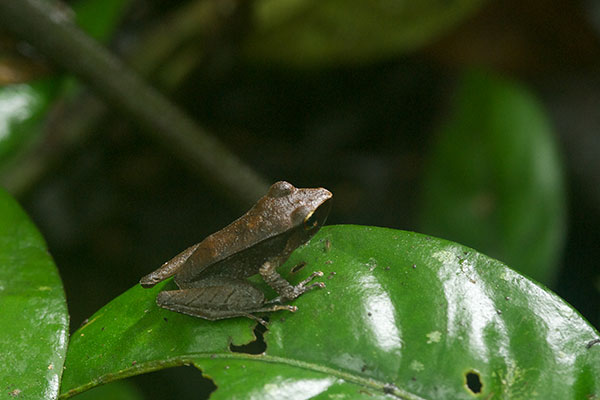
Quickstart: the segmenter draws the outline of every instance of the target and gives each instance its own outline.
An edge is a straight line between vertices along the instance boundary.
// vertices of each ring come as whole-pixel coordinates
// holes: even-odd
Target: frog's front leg
[[[281,310],[296,311],[297,307],[286,305],[266,305],[264,295],[260,290],[247,281],[224,278],[213,278],[207,280],[194,282],[188,287],[178,290],[159,292],[156,302],[161,307],[173,311],[209,320],[216,320],[242,316],[256,320],[262,324],[266,323],[262,320],[251,313],[272,312]]]
[[[276,269],[284,260],[280,259],[274,259],[266,261],[260,268],[259,271],[265,282],[279,294],[279,297],[270,302],[277,302],[284,303],[295,299],[304,293],[317,287],[321,288],[325,288],[325,283],[321,282],[314,283],[307,286],[315,277],[323,276],[323,272],[319,271],[313,272],[309,277],[295,286],[291,285],[288,281],[279,274]]]

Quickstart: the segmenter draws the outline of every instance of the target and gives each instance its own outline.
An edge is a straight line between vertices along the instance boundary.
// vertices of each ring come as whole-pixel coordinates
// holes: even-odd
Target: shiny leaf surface
[[[306,366],[300,363],[293,365],[265,356],[267,357],[248,357],[248,359],[204,359],[196,361],[195,365],[219,384],[219,389],[211,395],[211,399],[266,399],[270,400],[289,399],[305,399],[318,397],[327,398],[372,399],[381,399],[388,398],[382,390],[368,387],[369,383],[366,379],[363,383],[344,380],[331,371],[312,365]],[[265,365],[265,361],[273,363]]]
[[[77,392],[117,378],[134,375],[144,372],[191,363],[189,356],[200,351],[209,354],[228,353],[230,343],[241,345],[254,339],[252,328],[254,321],[239,318],[227,320],[217,324],[160,309],[156,306],[155,299],[158,292],[166,286],[174,286],[172,282],[163,282],[150,289],[144,289],[137,285],[112,301],[87,320],[87,322],[72,335],[70,341],[71,350],[68,358],[61,391],[64,394],[70,390]]]
[[[299,308],[296,313],[282,312],[271,314],[269,328],[264,337],[267,347],[264,354],[254,355],[229,351],[229,342],[239,344],[252,339],[252,321],[241,318],[212,322],[173,313],[157,308],[154,303],[155,294],[170,282],[149,290],[136,286],[100,310],[72,337],[63,380],[62,396],[66,397],[103,382],[175,365],[195,364],[218,385],[213,398],[306,398],[306,392],[315,397],[382,398],[386,395],[409,399],[430,398],[472,399],[475,394],[482,398],[549,398],[576,399],[600,395],[600,345],[589,345],[599,337],[597,332],[567,304],[555,295],[494,260],[458,244],[414,233],[381,228],[353,226],[324,227],[306,246],[297,250],[282,270],[294,284],[315,270],[322,270],[327,287],[303,295],[293,303]],[[308,264],[298,272],[289,271],[302,260]]]
[[[66,353],[68,333],[68,313],[62,283],[42,237],[17,203],[0,188],[0,365],[0,398],[39,399],[53,399],[57,397],[59,389],[59,382]]]
[[[484,253],[499,259],[528,276],[549,285],[553,282],[563,246],[566,227],[565,193],[561,163],[550,124],[540,104],[526,89],[510,81],[480,72],[470,72],[465,74],[458,90],[454,112],[449,123],[443,128],[434,145],[424,185],[421,231],[471,246]]]
[[[246,52],[251,58],[260,62],[274,62],[298,66],[318,66],[362,63],[387,58],[419,47],[429,42],[468,16],[482,4],[484,0],[464,0],[449,2],[432,1],[404,2],[397,0],[387,0],[372,2],[357,0],[335,0],[331,1],[297,0],[292,1],[262,0],[257,2],[254,8],[254,30],[246,41]]]

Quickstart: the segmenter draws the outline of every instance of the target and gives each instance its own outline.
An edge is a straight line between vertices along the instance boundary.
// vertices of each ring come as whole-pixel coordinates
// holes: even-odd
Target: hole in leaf
[[[217,388],[213,381],[203,376],[200,370],[192,366],[190,367],[178,367],[165,369],[128,378],[142,393],[141,397],[147,399],[170,399],[193,400],[208,399]],[[103,398],[114,398],[114,396],[107,396]]]
[[[483,384],[481,382],[479,373],[475,371],[469,371],[465,376],[466,380],[466,384],[468,388],[472,393],[476,394],[481,392]]]
[[[233,352],[245,353],[250,354],[263,354],[266,350],[266,344],[263,335],[266,330],[266,327],[259,323],[257,323],[254,329],[255,340],[243,345],[237,346],[230,343],[230,350]],[[268,321],[268,317],[262,317],[267,323]]]
[[[301,262],[292,268],[290,272],[293,274],[298,272],[303,269],[306,265],[306,262]]]

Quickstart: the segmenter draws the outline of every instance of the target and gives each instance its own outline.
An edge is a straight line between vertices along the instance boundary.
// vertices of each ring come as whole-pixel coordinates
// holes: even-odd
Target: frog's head
[[[267,197],[277,204],[275,211],[290,231],[293,244],[289,244],[298,246],[309,240],[320,228],[325,223],[331,208],[331,200],[333,196],[331,192],[323,188],[297,188],[285,181],[280,181],[272,185],[267,193]]]

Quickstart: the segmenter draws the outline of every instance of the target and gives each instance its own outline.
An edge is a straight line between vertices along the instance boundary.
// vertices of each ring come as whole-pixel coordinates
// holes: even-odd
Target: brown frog
[[[309,284],[313,278],[324,275],[319,271],[314,273],[294,287],[275,270],[285,262],[295,249],[309,240],[325,222],[330,210],[332,193],[323,188],[296,188],[288,182],[281,181],[272,185],[269,190],[248,212],[226,227],[185,250],[153,272],[143,277],[140,282],[143,287],[148,288],[174,275],[174,281],[181,290],[163,291],[158,294],[156,302],[159,306],[174,311],[210,320],[215,320],[241,316],[249,317],[263,323],[265,322],[252,314],[282,310],[296,311],[298,307],[282,304],[293,300],[311,289],[326,286],[321,282]],[[280,295],[272,300],[266,300],[263,292],[245,279],[257,273],[261,275],[265,282]]]

